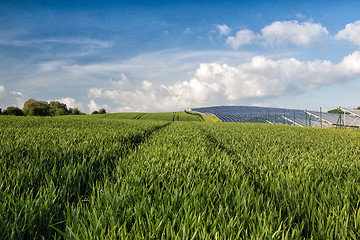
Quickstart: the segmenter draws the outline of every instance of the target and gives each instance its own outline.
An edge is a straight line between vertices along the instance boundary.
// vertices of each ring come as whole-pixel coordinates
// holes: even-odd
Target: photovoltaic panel
[[[307,111],[294,109],[263,107],[245,106],[217,106],[215,107],[195,108],[191,110],[207,115],[213,115],[220,119],[223,122],[237,122],[260,123],[282,124],[289,125],[319,127],[326,127],[337,126],[339,118],[339,114],[329,113],[322,113],[314,111]],[[360,127],[360,119],[352,115],[346,115],[344,119],[345,121],[345,126]],[[360,110],[356,110],[355,112],[360,116]]]
[[[329,113],[322,113],[321,117],[319,112],[310,112],[319,119],[321,118],[324,121],[329,122],[334,126],[338,126],[338,125],[342,124],[346,127],[360,128],[360,118],[350,114],[341,114],[341,117],[343,122],[341,123],[339,121],[339,114]]]
[[[265,107],[243,106],[219,106],[217,107],[195,108],[194,107],[193,111],[199,112],[206,115],[214,115],[224,122],[239,122],[262,123],[284,124],[287,125],[298,125],[305,126],[306,113],[302,110],[289,109],[275,108]]]
[[[360,118],[360,110],[356,109],[353,109],[341,108],[341,110],[354,116]]]

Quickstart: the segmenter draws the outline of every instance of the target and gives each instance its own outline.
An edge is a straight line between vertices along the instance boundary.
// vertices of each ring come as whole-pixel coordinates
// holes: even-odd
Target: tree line
[[[65,103],[62,103],[58,101],[50,101],[49,103],[45,101],[38,101],[34,99],[28,99],[24,104],[23,108],[21,109],[17,107],[12,106],[8,107],[3,112],[0,107],[0,114],[3,115],[26,116],[51,116],[72,115],[86,115],[77,108],[68,108]],[[99,111],[95,111],[91,114],[102,114],[106,113],[106,109],[100,109]]]

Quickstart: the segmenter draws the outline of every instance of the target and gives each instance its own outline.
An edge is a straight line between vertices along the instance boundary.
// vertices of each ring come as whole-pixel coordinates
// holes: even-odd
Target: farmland
[[[287,239],[310,238],[319,239],[360,238],[360,132],[356,130],[345,131],[330,129],[304,128],[265,124],[188,122],[184,121],[159,121],[122,119],[114,113],[101,116],[57,117],[53,118],[1,116],[0,121],[0,239],[162,239],[255,239],[282,238]]]

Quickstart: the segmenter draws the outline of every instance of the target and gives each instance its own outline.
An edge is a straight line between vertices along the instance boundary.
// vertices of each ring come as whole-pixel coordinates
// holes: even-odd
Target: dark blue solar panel
[[[284,124],[287,125],[316,126],[320,126],[319,120],[306,114],[304,110],[289,109],[277,108],[265,107],[243,106],[218,106],[214,107],[195,108],[191,110],[202,113],[206,115],[214,115],[218,118],[223,122],[239,122],[262,123]]]

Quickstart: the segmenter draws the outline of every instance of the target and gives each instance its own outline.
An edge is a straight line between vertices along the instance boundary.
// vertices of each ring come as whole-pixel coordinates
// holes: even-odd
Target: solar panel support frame
[[[297,126],[303,127],[301,124],[297,123],[294,121],[284,116],[283,117],[283,118],[290,122],[294,125],[299,125]]]
[[[346,112],[350,114],[355,116],[356,117],[360,118],[360,115],[357,114],[345,108],[341,108],[340,106],[340,109],[344,112]]]
[[[351,111],[352,110],[347,110],[349,109],[339,107],[342,112],[343,110],[344,114],[344,125],[345,123],[345,113],[349,113],[349,114],[354,116],[357,118],[355,119],[349,124],[348,123],[348,128],[354,127],[353,125],[358,117],[360,120],[360,115]]]
[[[307,113],[311,118],[311,116],[317,119],[319,120],[313,125],[315,125],[318,121],[319,123],[319,121],[321,118],[320,117],[315,115],[311,113],[306,110],[305,109],[305,113]],[[325,120],[327,119],[322,119],[322,121],[325,122],[330,125],[333,126],[333,123],[329,121]],[[311,128],[311,123],[310,126]]]
[[[338,107],[339,115],[336,125],[336,128],[340,127],[338,128],[342,129],[342,126],[345,130],[346,129],[345,122],[344,120],[345,118],[345,111],[344,114],[344,119],[341,117],[341,108],[340,106]]]

